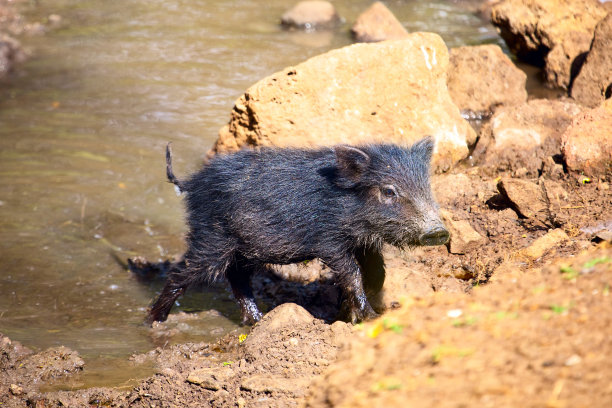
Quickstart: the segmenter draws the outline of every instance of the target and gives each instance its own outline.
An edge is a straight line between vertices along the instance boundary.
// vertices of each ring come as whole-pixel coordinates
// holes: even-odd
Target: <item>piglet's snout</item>
[[[425,246],[429,246],[442,245],[448,242],[450,235],[448,231],[441,225],[439,225],[429,229],[419,236],[419,241],[421,245]]]

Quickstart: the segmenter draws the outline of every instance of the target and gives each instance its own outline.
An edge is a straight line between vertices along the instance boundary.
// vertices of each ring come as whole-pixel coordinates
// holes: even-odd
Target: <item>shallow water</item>
[[[37,350],[61,344],[78,350],[87,362],[86,373],[79,386],[127,384],[128,379],[146,375],[150,367],[127,368],[126,357],[161,345],[142,324],[146,309],[161,283],[142,285],[131,277],[118,261],[137,253],[157,260],[181,254],[184,228],[182,205],[165,179],[163,149],[168,140],[174,141],[175,172],[179,175],[195,170],[228,118],[234,100],[250,85],[269,74],[317,54],[349,44],[349,25],[371,1],[334,1],[347,23],[332,33],[289,33],[278,28],[278,18],[292,2],[282,1],[205,1],[135,0],[127,2],[96,0],[62,0],[38,3],[35,9],[23,10],[30,20],[43,20],[51,13],[62,15],[60,27],[42,35],[21,39],[34,56],[0,87],[0,249],[3,270],[0,276],[0,332]],[[439,32],[449,47],[493,42],[502,44],[493,28],[453,2],[420,0],[386,2],[407,29]],[[175,310],[218,310],[182,324],[178,340],[210,341],[237,327],[238,310],[223,287],[189,292]]]

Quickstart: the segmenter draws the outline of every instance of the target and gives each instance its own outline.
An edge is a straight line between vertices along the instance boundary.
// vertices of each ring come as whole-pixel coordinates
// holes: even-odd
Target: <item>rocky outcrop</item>
[[[233,151],[245,146],[302,146],[309,147],[342,143],[354,144],[380,142],[410,144],[427,135],[433,135],[437,141],[432,164],[436,170],[445,170],[468,155],[467,141],[476,137],[475,133],[468,123],[462,119],[447,90],[446,73],[448,66],[448,50],[439,35],[428,33],[415,33],[403,40],[371,44],[355,44],[314,57],[294,67],[289,67],[260,81],[248,89],[235,103],[229,124],[222,128],[211,153]]]
[[[612,178],[612,99],[607,99],[600,107],[586,111],[576,116],[569,127],[565,131],[562,136],[563,150],[564,159],[568,170],[590,176],[599,176],[608,179]]]
[[[474,156],[485,164],[499,170],[521,170],[522,175],[536,177],[545,164],[549,163],[548,158],[561,154],[561,136],[566,128],[570,125],[573,117],[581,111],[581,107],[568,101],[556,101],[540,99],[530,101],[522,105],[499,108],[489,122],[483,128]]]
[[[358,42],[376,42],[386,40],[403,39],[409,34],[389,9],[382,2],[375,2],[365,11],[358,17],[351,30],[352,37]]]
[[[612,12],[596,26],[593,41],[585,62],[576,78],[573,82],[570,95],[580,103],[590,107],[597,107],[603,100],[612,96]]]
[[[589,49],[595,27],[599,21],[605,17],[607,10],[596,1],[590,0],[504,0],[492,8],[492,23],[498,27],[502,36],[512,51],[520,58],[536,65],[543,66],[547,85],[568,89],[573,72],[582,62],[585,54]]]
[[[448,87],[452,99],[462,112],[468,115],[489,116],[496,107],[503,105],[518,105],[527,101],[527,92],[525,88],[526,74],[515,66],[498,45],[480,45],[454,48],[450,50],[450,64],[448,72]]]
[[[327,1],[314,0],[312,1],[303,1],[298,3],[292,8],[283,14],[281,18],[281,24],[285,27],[290,28],[307,29],[331,28],[341,20],[333,5]]]

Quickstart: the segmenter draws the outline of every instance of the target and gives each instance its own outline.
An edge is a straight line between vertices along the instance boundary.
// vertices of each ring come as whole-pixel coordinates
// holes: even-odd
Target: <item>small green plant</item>
[[[383,331],[388,330],[392,331],[400,335],[402,331],[402,326],[399,324],[389,319],[386,318],[381,320],[377,320],[373,325],[369,327],[366,333],[369,338],[375,338],[379,336]]]
[[[499,311],[495,313],[494,312],[493,317],[499,320],[512,319],[517,319],[519,314],[515,312]]]
[[[584,269],[588,269],[592,268],[598,264],[611,262],[611,258],[610,258],[606,256],[602,256],[604,257],[595,258],[586,262],[583,266]]]
[[[563,314],[567,312],[572,308],[573,304],[571,301],[570,304],[566,306],[567,305],[560,305],[554,304],[550,306],[551,309],[553,313],[558,314]]]
[[[470,355],[474,353],[474,350],[470,348],[457,348],[459,347],[441,345],[435,348],[432,353],[432,359],[433,363],[439,363],[443,357],[455,356],[456,357],[465,357]]]
[[[383,381],[378,381],[377,383],[372,386],[372,391],[376,392],[381,391],[385,391],[401,389],[403,386],[403,384],[399,382],[394,382],[396,381],[391,382],[382,380]]]
[[[400,334],[402,331],[402,326],[395,322],[392,322],[387,319],[384,319],[383,321],[384,327],[385,329],[390,330],[398,334]]]
[[[579,276],[579,272],[570,266],[565,266],[560,269],[565,279],[570,280],[577,278]]]
[[[474,316],[466,316],[465,318],[461,319],[454,319],[451,324],[455,327],[464,327],[473,325],[477,322],[477,318]]]

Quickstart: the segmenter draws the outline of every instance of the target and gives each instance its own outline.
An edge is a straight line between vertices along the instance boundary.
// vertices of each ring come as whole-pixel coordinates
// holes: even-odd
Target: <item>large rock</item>
[[[600,107],[586,111],[576,116],[570,125],[562,135],[563,153],[568,170],[590,176],[599,176],[612,179],[612,99],[607,99]]]
[[[486,165],[499,170],[514,170],[523,169],[524,175],[537,176],[549,158],[561,154],[561,136],[576,114],[582,109],[579,105],[566,101],[543,100],[532,100],[522,105],[499,108],[489,122],[484,126],[474,155]]]
[[[382,2],[375,2],[358,17],[351,30],[354,39],[359,42],[376,42],[380,41],[406,38],[409,34],[389,9]]]
[[[488,116],[497,107],[501,105],[518,105],[527,101],[527,92],[525,88],[526,80],[526,74],[515,66],[498,45],[480,45],[454,48],[450,50],[450,64],[448,72],[448,87],[452,99],[462,112]]]
[[[474,139],[475,133],[468,123],[462,119],[447,90],[446,73],[448,66],[448,51],[440,36],[430,33],[414,33],[405,39],[372,44],[355,44],[314,57],[294,67],[287,68],[260,81],[248,89],[235,103],[229,124],[222,128],[212,153],[233,151],[245,146],[296,146],[309,147],[342,143],[356,144],[378,142],[389,142],[407,145],[427,135],[433,135],[437,141],[432,164],[438,170],[445,170],[468,155],[466,139]]]
[[[606,9],[594,0],[504,0],[492,8],[492,23],[498,27],[502,36],[510,48],[519,58],[540,66],[544,66],[546,82],[551,86],[567,89],[570,83],[572,72],[583,61],[584,55],[589,49],[595,27],[599,21],[605,17]]]
[[[281,24],[286,27],[293,28],[306,29],[329,28],[338,23],[340,19],[334,7],[330,2],[326,1],[312,0],[314,1],[303,1],[298,3],[292,8],[283,14],[281,18]]]
[[[574,79],[571,90],[571,96],[579,102],[590,107],[597,107],[605,98],[610,98],[612,93],[612,12],[597,25],[591,47],[585,62],[576,78]]]

